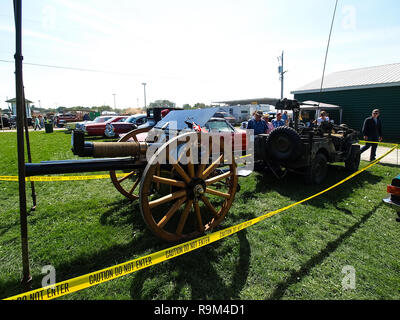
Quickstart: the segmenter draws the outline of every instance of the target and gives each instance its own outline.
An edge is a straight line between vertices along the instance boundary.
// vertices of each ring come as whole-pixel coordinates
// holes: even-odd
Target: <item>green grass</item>
[[[61,299],[251,299],[400,299],[400,253],[398,242],[400,224],[395,222],[396,213],[381,203],[386,194],[386,185],[399,173],[397,167],[377,165],[349,182],[321,196],[262,222],[246,230],[196,251],[115,280],[65,296]],[[30,262],[34,288],[41,287],[41,267],[50,264],[56,268],[58,282],[130,260],[169,247],[150,233],[143,222],[137,202],[130,202],[117,192],[109,180],[67,182],[37,182],[38,208],[28,217]],[[347,175],[342,166],[331,166],[329,178],[322,186],[304,186],[301,177],[289,173],[282,181],[255,173],[246,178],[240,178],[241,191],[237,194],[234,204],[221,228],[231,226],[303,199],[335,183]],[[18,183],[0,181],[0,299],[19,293],[22,268],[18,205]],[[70,136],[58,131],[48,135],[42,132],[31,132],[33,162],[61,159],[74,159],[70,149]],[[0,175],[17,175],[16,144],[16,133],[0,133]],[[342,290],[342,267],[352,265],[356,271],[356,290]],[[31,203],[29,183],[27,187],[28,207]]]

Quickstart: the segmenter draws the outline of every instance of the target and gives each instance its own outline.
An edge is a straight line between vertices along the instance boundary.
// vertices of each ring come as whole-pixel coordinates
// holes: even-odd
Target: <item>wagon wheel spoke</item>
[[[208,179],[205,181],[207,186],[209,186],[220,181],[229,177],[232,176],[232,173],[229,171],[221,175]]]
[[[195,200],[194,205],[196,216],[197,223],[198,227],[198,231],[201,233],[205,232],[204,231],[204,227],[201,214],[199,204],[197,200],[196,202]]]
[[[214,207],[210,202],[207,197],[203,196],[202,195],[201,199],[203,202],[211,212],[213,215],[213,216],[217,218],[219,215],[219,214]]]
[[[189,200],[186,204],[184,211],[181,216],[176,230],[176,234],[181,237],[183,229],[186,223],[188,216],[193,204],[193,200]]]
[[[184,197],[175,202],[175,203],[166,214],[158,223],[157,226],[163,229],[166,224],[172,217],[182,205],[186,200],[186,197]]]
[[[181,166],[178,164],[173,164],[173,166],[177,173],[184,179],[186,183],[190,183],[191,179]]]
[[[197,178],[201,178],[205,169],[207,165],[205,164],[200,164],[200,167],[199,165],[198,171],[196,175]]]
[[[134,190],[136,189],[140,182],[140,178],[138,177],[133,186],[130,190],[129,193],[132,194],[133,194]]]
[[[193,162],[193,153],[192,149],[189,149],[188,152],[190,154],[187,154],[188,158],[188,172],[191,179],[195,178],[195,170]]]
[[[157,183],[159,183],[176,187],[184,188],[186,186],[184,182],[172,179],[157,176],[153,176],[153,181]]]
[[[158,176],[162,175],[160,173],[161,168],[160,170],[160,166],[158,163],[156,167],[156,173],[154,173]],[[155,188],[158,192],[160,189],[160,183],[157,182],[155,186]]]
[[[135,174],[135,171],[133,171],[129,173],[125,176],[118,180],[118,183],[121,183],[132,176],[133,175]]]
[[[186,190],[182,190],[165,196],[156,200],[150,201],[149,204],[150,209],[152,209],[163,204],[170,202],[178,198],[184,197],[186,194]]]
[[[169,163],[172,164],[173,167],[176,171],[184,180],[187,184],[190,183],[191,179],[185,171],[178,162],[174,158],[169,152],[167,152],[168,158]]]
[[[202,177],[204,179],[206,179],[211,173],[212,172],[218,167],[222,160],[224,156],[223,154],[214,162],[203,172]]]
[[[218,191],[213,189],[208,188],[207,187],[205,192],[213,195],[227,199],[228,199],[232,196],[230,194]]]

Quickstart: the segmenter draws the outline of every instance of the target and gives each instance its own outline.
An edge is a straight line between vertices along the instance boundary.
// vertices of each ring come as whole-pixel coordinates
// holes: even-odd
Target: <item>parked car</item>
[[[102,136],[106,135],[104,134],[106,127],[107,124],[117,122],[127,118],[127,116],[105,116],[109,118],[105,121],[102,119],[103,117],[99,117],[95,119],[92,123],[86,124],[84,129],[89,136]],[[101,119],[98,119],[98,118],[102,118]]]
[[[246,130],[238,130],[231,125],[226,118],[221,118],[216,114],[205,124],[205,128],[206,128],[208,132],[229,133],[234,137],[234,149],[240,150],[239,147],[241,147],[242,151],[246,151],[247,135]],[[239,141],[241,142],[239,146]]]
[[[92,123],[94,122],[92,121],[88,120],[90,121],[83,121],[79,122],[67,123],[65,126],[68,131],[79,130],[85,131],[84,130],[84,128],[87,124]]]
[[[387,186],[388,197],[387,198],[383,200],[385,204],[393,208],[397,211],[398,216],[397,221],[400,222],[400,175],[393,179],[391,185]]]
[[[9,120],[10,122],[10,129],[16,128],[16,115],[12,115]]]
[[[115,122],[106,124],[106,128],[104,132],[105,136],[110,137],[110,138],[117,137],[121,134],[127,133],[143,125],[148,122],[147,115],[145,114],[138,114],[130,116],[122,121]]]
[[[0,125],[0,129],[5,129],[3,128],[8,127],[10,130],[11,128],[11,124],[9,118],[5,116],[1,116]]]
[[[67,124],[67,130],[71,130],[70,131],[74,130],[78,130],[85,131],[85,129],[86,125],[94,123],[102,123],[107,121],[112,118],[114,117],[112,116],[98,116],[92,121],[89,120],[87,121],[76,122]]]
[[[246,143],[247,135],[245,130],[240,130],[236,129],[223,117],[218,117],[219,115],[217,112],[218,108],[210,108],[212,109],[190,110],[179,110],[171,111],[168,115],[155,125],[156,128],[160,129],[172,119],[172,121],[176,121],[177,130],[180,131],[189,129],[212,133],[213,132],[222,133],[222,135],[226,133],[234,137],[234,150],[239,151],[246,151]],[[146,141],[148,133],[139,133],[136,137],[138,141]]]

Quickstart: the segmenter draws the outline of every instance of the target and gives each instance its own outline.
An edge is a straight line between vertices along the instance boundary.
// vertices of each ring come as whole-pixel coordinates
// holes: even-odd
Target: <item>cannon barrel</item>
[[[72,134],[72,150],[74,154],[83,157],[105,158],[106,157],[111,158],[132,156],[137,157],[146,154],[147,149],[148,145],[144,142],[85,142],[84,137],[84,132],[79,130],[74,130]]]
[[[106,171],[119,170],[135,170],[144,166],[140,164],[133,158],[112,158],[108,159],[100,159],[78,160],[49,161],[38,163],[25,163],[26,177],[33,176],[52,174],[77,173]]]
[[[140,161],[141,156],[145,155],[148,147],[147,143],[139,142],[84,142],[84,132],[80,131],[74,131],[72,137],[72,150],[74,154],[83,157],[91,157],[99,159],[72,160],[48,161],[37,163],[25,163],[26,176],[31,176],[51,174],[78,173],[123,170],[133,170],[143,168],[143,162]]]

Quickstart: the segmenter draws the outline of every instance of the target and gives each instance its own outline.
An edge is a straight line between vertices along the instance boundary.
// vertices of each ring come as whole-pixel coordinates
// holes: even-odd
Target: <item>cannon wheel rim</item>
[[[231,206],[234,200],[237,189],[238,181],[235,162],[226,166],[230,170],[222,174],[215,175],[218,170],[218,161],[224,161],[221,154],[217,160],[210,164],[206,165],[191,166],[191,164],[184,166],[179,163],[172,170],[177,178],[167,182],[160,182],[167,185],[174,184],[175,192],[171,187],[171,193],[158,199],[149,201],[152,194],[152,184],[159,181],[155,173],[157,166],[157,157],[163,150],[167,150],[168,146],[176,140],[196,133],[188,133],[171,140],[160,148],[154,155],[146,167],[143,173],[140,185],[140,208],[144,221],[152,232],[158,237],[169,242],[175,242],[184,239],[191,239],[201,235],[211,230],[216,227],[223,221]],[[207,185],[204,193],[194,200],[188,193],[192,182],[200,177],[205,179],[203,181]],[[181,209],[181,213],[179,218],[179,222],[173,232],[164,229],[174,214]],[[154,213],[154,209],[168,197],[167,203],[170,209],[161,213],[161,219],[155,218]],[[221,181],[225,181],[228,192],[224,193],[211,188]],[[209,196],[220,197],[223,202],[215,208],[213,203],[210,200]],[[195,228],[188,231],[185,230],[189,218],[195,221]],[[211,219],[204,219],[204,210]],[[190,182],[186,182],[187,177],[190,177]],[[187,175],[186,179],[182,176]],[[177,220],[178,215],[174,216]]]
[[[138,185],[140,181],[143,170],[137,169],[126,173],[126,175],[122,177],[118,177],[116,171],[110,171],[110,177],[113,184],[118,191],[127,198],[131,200],[136,200],[140,197],[134,192],[138,190]],[[128,133],[117,141],[120,142],[126,142],[132,138],[136,142],[138,142],[137,135],[143,133],[149,132],[152,128],[145,128],[133,130]],[[136,177],[136,179],[131,179],[129,178]],[[133,182],[128,184],[128,181]],[[127,182],[123,182],[127,180]]]

